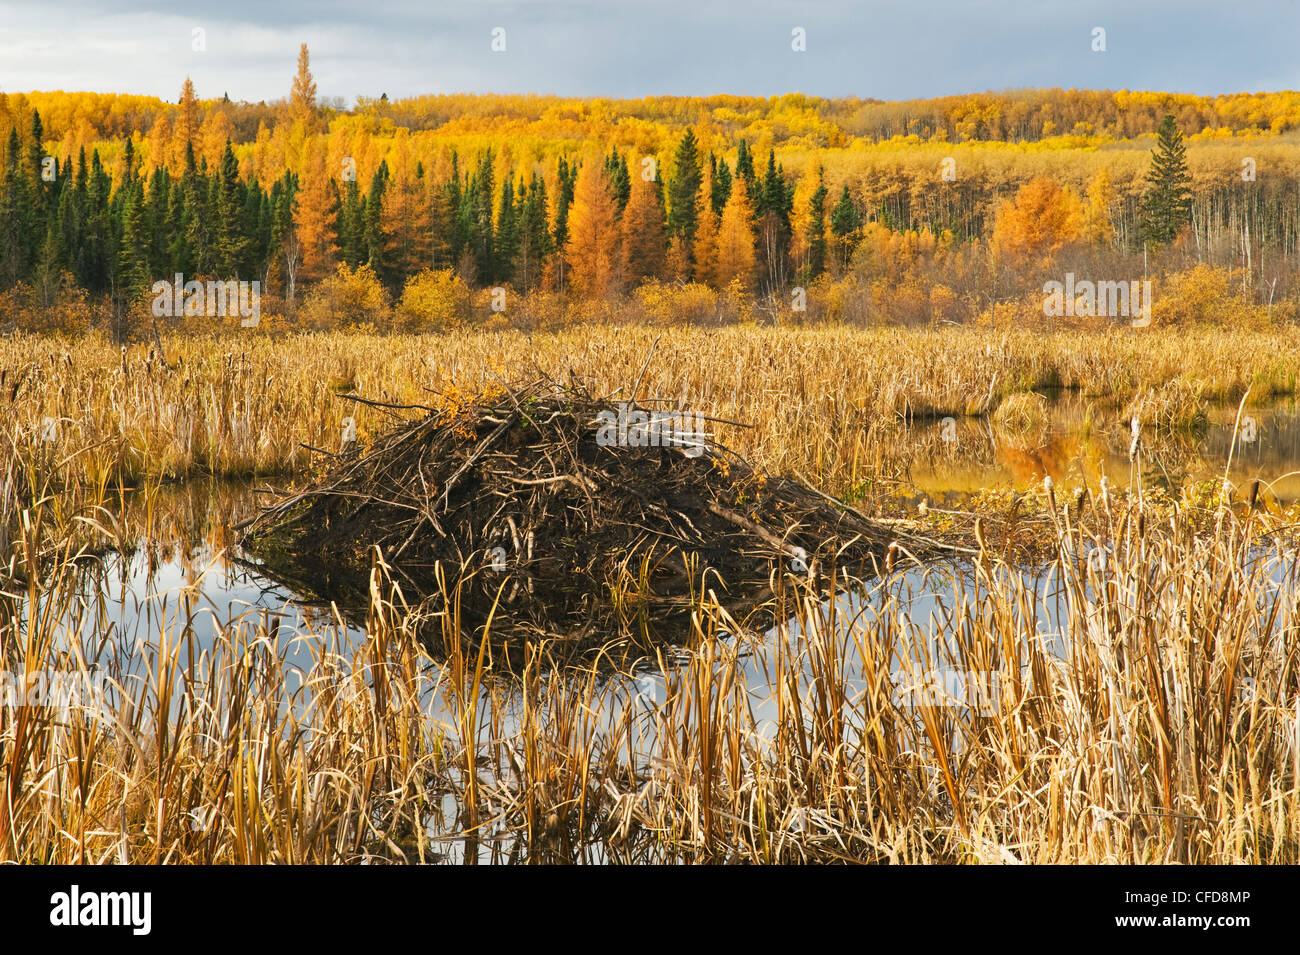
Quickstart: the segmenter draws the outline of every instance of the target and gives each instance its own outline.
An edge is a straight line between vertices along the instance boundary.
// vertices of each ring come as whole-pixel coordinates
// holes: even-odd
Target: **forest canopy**
[[[360,96],[353,106],[319,100],[305,44],[286,98],[256,104],[201,96],[187,77],[174,104],[140,95],[60,92],[0,93],[0,320],[70,301],[108,304],[117,330],[151,284],[178,274],[201,279],[253,280],[294,314],[301,292],[319,289],[300,317],[357,313],[339,301],[378,303],[418,327],[421,302],[440,301],[435,313],[463,320],[476,289],[611,299],[632,292],[653,312],[666,284],[703,315],[709,295],[775,299],[820,282],[821,302],[871,300],[872,308],[938,320],[968,320],[1041,284],[1041,276],[1081,262],[1121,276],[1202,266],[1228,271],[1246,299],[1294,300],[1300,240],[1300,92],[1240,93],[1210,97],[1156,92],[1025,90],[896,102],[787,95],[578,99],[539,95]]]

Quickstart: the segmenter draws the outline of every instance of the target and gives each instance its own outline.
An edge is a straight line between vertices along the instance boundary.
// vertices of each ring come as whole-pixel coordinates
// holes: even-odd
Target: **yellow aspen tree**
[[[217,111],[210,114],[201,125],[198,140],[201,145],[195,144],[196,159],[206,158],[210,170],[219,168],[227,140],[234,140],[235,132],[232,124],[225,111]]]
[[[1106,245],[1114,239],[1114,229],[1111,213],[1111,209],[1115,201],[1115,191],[1109,171],[1104,167],[1090,180],[1086,193],[1086,203],[1084,209],[1084,237],[1093,244]]]
[[[160,167],[170,167],[170,160],[172,148],[172,126],[166,115],[160,114],[146,138],[146,163],[149,170]]]
[[[264,121],[260,120],[252,154],[252,169],[254,178],[263,189],[269,189],[276,178],[276,170],[273,165],[270,153],[270,144],[271,134]]]

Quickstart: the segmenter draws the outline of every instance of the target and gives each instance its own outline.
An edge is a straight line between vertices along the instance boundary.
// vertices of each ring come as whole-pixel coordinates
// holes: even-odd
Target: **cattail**
[[[1255,478],[1252,482],[1249,500],[1249,507],[1252,511],[1256,508],[1260,487],[1260,482],[1258,478]]]
[[[1054,482],[1050,475],[1044,477],[1044,488],[1048,498],[1051,511],[1055,511],[1056,505],[1056,501],[1054,493]]]
[[[1131,426],[1132,440],[1129,451],[1129,458],[1130,462],[1135,460],[1140,446],[1141,424],[1139,418],[1135,415],[1131,420]]]

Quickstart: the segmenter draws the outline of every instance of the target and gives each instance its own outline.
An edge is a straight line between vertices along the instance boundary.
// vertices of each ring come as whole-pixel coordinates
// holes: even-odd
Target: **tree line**
[[[82,145],[75,155],[47,152],[48,137],[40,111],[32,108],[25,130],[10,122],[0,174],[0,291],[26,287],[45,307],[73,289],[106,299],[120,313],[156,280],[173,277],[257,280],[292,307],[302,287],[331,275],[336,266],[367,267],[396,296],[416,274],[450,269],[471,287],[545,288],[607,298],[651,280],[690,282],[764,296],[848,270],[867,233],[930,234],[945,247],[953,242],[1008,252],[1029,248],[1053,253],[1078,240],[1127,254],[1169,247],[1182,238],[1251,267],[1271,256],[1293,257],[1298,249],[1300,190],[1293,178],[1271,174],[1260,184],[1229,173],[1197,189],[1182,132],[1172,113],[1160,121],[1153,153],[1087,154],[1096,174],[1076,190],[1051,175],[1009,174],[987,166],[962,169],[938,147],[905,149],[867,174],[849,175],[835,168],[855,154],[834,149],[796,155],[797,169],[789,170],[772,144],[763,153],[743,137],[725,151],[716,138],[685,128],[665,154],[626,148],[573,148],[545,162],[519,155],[517,142],[489,140],[472,153],[434,145],[404,129],[338,119],[327,133],[304,44],[283,121],[241,145],[219,111],[206,117],[188,79],[173,115],[160,117],[148,136],[125,136],[107,157]],[[1148,166],[1139,185],[1120,191],[1110,174],[1119,159]]]

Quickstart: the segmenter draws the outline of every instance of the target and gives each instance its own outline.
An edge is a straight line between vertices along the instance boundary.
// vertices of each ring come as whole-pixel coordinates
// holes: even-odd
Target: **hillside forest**
[[[1300,314],[1300,92],[1208,96],[1129,91],[1027,90],[899,102],[802,96],[603,99],[486,95],[358,98],[352,107],[319,98],[304,44],[286,99],[255,103],[201,97],[187,78],[175,104],[140,95],[56,92],[0,93],[0,330],[98,331],[124,341],[156,332],[155,281],[258,281],[264,331],[334,327],[416,330],[474,325],[536,327],[604,319],[677,323],[845,321],[866,324],[1107,322],[1114,316],[1046,316],[1043,283],[1065,278],[1154,282],[1155,324],[1294,322]],[[197,334],[228,321],[225,315],[163,317]]]

